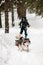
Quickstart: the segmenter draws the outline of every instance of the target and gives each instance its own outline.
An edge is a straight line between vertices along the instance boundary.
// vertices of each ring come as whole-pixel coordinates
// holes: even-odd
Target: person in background
[[[27,27],[31,27],[30,26],[26,18],[27,17],[22,17],[22,19],[20,23],[19,23],[21,30],[20,29],[20,34],[24,33],[23,32],[24,30],[25,34],[25,38],[27,38]]]

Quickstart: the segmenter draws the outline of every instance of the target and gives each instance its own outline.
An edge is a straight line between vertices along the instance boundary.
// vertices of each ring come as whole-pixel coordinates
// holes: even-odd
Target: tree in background
[[[43,16],[43,0],[16,0],[18,1],[18,5],[17,3],[18,7],[17,5],[18,16],[22,16],[22,13],[23,13],[24,15],[23,11],[25,11],[27,8],[30,13],[31,13],[35,12],[36,14],[41,15]],[[22,12],[21,14],[20,12],[22,11]],[[22,3],[22,4],[21,5],[21,3]],[[24,8],[24,6],[25,6],[25,7]],[[23,10],[23,9],[24,9],[25,10]],[[26,12],[25,13],[26,15]]]
[[[0,1],[0,28],[2,28],[1,16],[1,0]]]
[[[8,16],[8,10],[9,0],[5,0],[5,33],[9,33],[9,27]]]
[[[14,9],[13,4],[14,6],[14,0],[11,0],[11,7],[12,11],[11,9],[12,13],[12,28],[15,24],[14,23]]]
[[[2,28],[1,16],[1,9],[0,12],[0,28]]]
[[[4,1],[6,2],[2,3],[3,0],[0,0],[0,4],[1,2],[0,7],[0,27],[2,27],[1,16],[1,11],[5,11],[5,33],[9,33],[9,27],[8,16],[9,8],[11,10],[12,14],[12,26],[14,26],[14,7],[13,7],[14,5],[17,9],[18,17],[21,18],[25,16],[26,16],[26,10],[27,8],[30,13],[31,13],[35,12],[36,14],[41,15],[43,16],[43,0],[6,0]]]
[[[43,16],[43,0],[26,0],[28,1],[27,4],[28,9],[30,13],[31,13],[35,12],[36,14],[41,15]]]
[[[19,3],[17,5],[17,9],[18,17],[21,18],[25,16],[26,16],[26,9],[23,1],[19,1]]]

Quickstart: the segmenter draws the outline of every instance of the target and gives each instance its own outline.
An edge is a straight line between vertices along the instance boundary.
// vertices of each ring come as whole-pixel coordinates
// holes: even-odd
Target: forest
[[[14,21],[14,9],[17,8],[18,17],[21,19],[23,16],[26,16],[26,11],[28,8],[28,12],[31,13],[35,12],[36,14],[40,16],[40,14],[43,18],[43,0],[0,0],[0,28],[2,28],[1,16],[1,12],[3,12],[4,10],[5,14],[5,33],[9,33],[9,27],[8,16],[8,12],[11,11],[12,12],[12,27],[16,25],[13,23]]]

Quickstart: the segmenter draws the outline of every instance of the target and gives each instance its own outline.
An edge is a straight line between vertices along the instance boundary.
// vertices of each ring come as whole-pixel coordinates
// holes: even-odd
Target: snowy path
[[[29,52],[20,52],[16,46],[15,45],[15,37],[17,34],[18,32],[19,34],[19,29],[17,28],[12,28],[10,29],[10,33],[9,34],[5,34],[2,29],[2,32],[1,32],[0,33],[1,33],[0,36],[0,65],[43,65],[43,30],[34,29],[30,27],[28,30],[28,34],[30,35],[28,35],[31,41],[30,50]],[[0,28],[0,32],[1,30]],[[17,32],[17,30],[18,30],[18,31]]]
[[[28,52],[20,52],[16,46],[15,45],[15,37],[19,32],[19,28],[17,27],[12,28],[11,25],[12,27],[11,23],[12,24],[11,12],[9,12],[9,19],[10,17],[9,21],[10,29],[10,33],[8,34],[3,33],[6,32],[4,30],[5,26],[4,22],[5,24],[5,19],[4,15],[5,15],[3,11],[2,14],[2,18],[1,16],[2,20],[2,24],[3,28],[1,29],[0,30],[0,65],[43,65],[43,17],[42,20],[40,16],[36,16],[34,12],[34,14],[29,14],[28,11],[26,15],[29,22],[31,26],[28,30],[28,35],[31,41],[31,44],[29,49],[31,50]],[[14,15],[15,17],[15,21],[14,21],[16,26],[19,24],[17,23],[21,21],[17,18],[17,12],[16,11],[17,11],[16,9]]]

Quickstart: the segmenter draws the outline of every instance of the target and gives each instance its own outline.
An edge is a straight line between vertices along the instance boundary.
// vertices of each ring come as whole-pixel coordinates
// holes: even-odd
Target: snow
[[[18,33],[19,35],[20,28],[18,26],[18,21],[20,21],[20,20],[16,18],[18,18],[15,14],[15,23],[17,23],[15,27],[12,28],[10,21],[11,21],[11,11],[9,15],[9,20],[10,28],[9,35],[7,32],[5,35],[4,26],[4,21],[3,23],[4,18],[4,14],[3,12],[2,19],[3,19],[2,22],[3,27],[4,28],[0,29],[0,65],[43,65],[43,17],[41,20],[41,16],[37,16],[34,14],[27,14],[27,18],[31,26],[32,27],[28,28],[28,32],[27,30],[28,34],[28,38],[29,37],[31,41],[31,45],[29,47],[29,52],[22,51],[22,52],[17,49],[19,48],[15,46],[15,40],[16,38],[15,37]],[[15,11],[16,11],[16,10],[15,9]],[[24,37],[24,34],[23,35]]]
[[[6,1],[4,0],[2,0],[0,4],[0,6]]]

